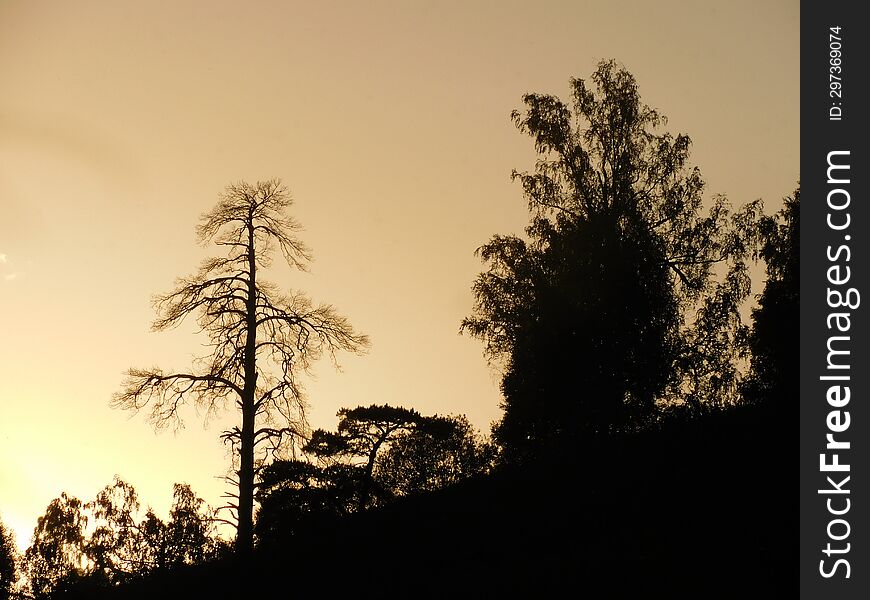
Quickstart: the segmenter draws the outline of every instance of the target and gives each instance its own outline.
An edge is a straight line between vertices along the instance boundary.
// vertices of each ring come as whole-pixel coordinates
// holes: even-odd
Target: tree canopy
[[[31,543],[24,555],[25,567],[32,594],[37,599],[48,598],[55,592],[68,589],[82,579],[85,571],[86,557],[84,551],[85,529],[88,517],[83,513],[83,502],[64,493],[49,504],[43,516],[39,517]]]
[[[150,417],[157,427],[179,422],[181,406],[190,401],[210,414],[232,406],[239,414],[239,424],[220,434],[233,450],[237,494],[229,505],[238,527],[237,549],[247,553],[253,546],[253,508],[257,473],[275,452],[305,435],[305,399],[301,378],[324,355],[334,360],[338,351],[361,352],[369,345],[367,337],[355,331],[346,318],[328,304],[315,305],[302,291],[280,292],[277,286],[261,278],[262,270],[270,266],[277,250],[290,267],[305,270],[311,253],[297,235],[300,225],[287,214],[292,202],[286,187],[277,179],[253,184],[243,182],[228,186],[216,207],[202,215],[196,231],[201,244],[214,243],[227,254],[205,259],[195,275],[178,279],[173,290],[154,299],[158,315],[152,326],[155,331],[170,329],[192,315],[208,338],[209,353],[195,361],[190,371],[168,373],[158,368],[129,370],[122,390],[112,399],[116,406],[137,410],[150,406]]]
[[[164,522],[149,508],[143,515],[136,490],[121,478],[115,477],[114,481],[102,489],[91,502],[84,502],[65,493],[50,502],[34,530],[33,541],[24,554],[22,565],[28,578],[30,593],[34,598],[50,598],[66,592],[89,595],[97,590],[117,586],[151,575],[171,572],[184,565],[200,564],[220,555],[226,544],[216,536],[213,511],[185,484],[175,484],[169,520]]]
[[[766,282],[752,315],[753,324],[750,341],[751,353],[751,373],[745,389],[746,395],[753,401],[770,400],[792,402],[796,401],[799,391],[798,367],[799,363],[800,331],[800,186],[793,195],[784,199],[784,206],[776,215],[762,219],[760,227],[761,247],[760,253],[766,264]]]
[[[12,533],[11,531],[6,529],[1,520],[0,523],[0,600],[6,600],[10,597],[12,590],[17,578],[17,553]]]
[[[503,417],[493,432],[511,458],[584,433],[600,434],[630,427],[649,419],[663,396],[726,396],[734,390],[736,373],[720,378],[722,343],[740,337],[737,307],[750,291],[744,259],[750,247],[752,226],[760,205],[753,204],[732,215],[725,197],[715,197],[708,211],[703,211],[703,181],[698,168],[689,166],[690,137],[662,132],[666,117],[641,102],[634,76],[613,61],[602,61],[589,80],[571,79],[572,101],[570,106],[552,95],[525,94],[526,110],[511,113],[517,128],[531,137],[539,157],[533,172],[512,172],[521,185],[532,217],[525,237],[496,235],[477,252],[488,268],[474,281],[474,314],[462,321],[462,330],[484,341],[487,358],[502,367]],[[716,280],[717,269],[726,271],[721,281]],[[705,347],[702,340],[718,341]],[[724,322],[712,317],[728,315]]]
[[[320,429],[315,431],[304,449],[315,456],[328,461],[336,459],[358,464],[362,468],[361,487],[359,497],[359,509],[362,510],[368,507],[373,495],[377,495],[376,482],[374,476],[375,467],[381,448],[385,449],[392,437],[413,429],[425,420],[416,410],[386,405],[372,405],[368,407],[357,407],[353,409],[343,408],[337,413],[340,418],[337,432],[330,432]]]
[[[379,457],[376,476],[381,486],[389,490],[392,495],[399,497],[441,489],[467,478],[488,472],[495,457],[495,448],[477,433],[465,416],[434,416],[423,421],[415,428],[396,437],[385,452]]]
[[[258,535],[265,539],[280,539],[293,534],[301,523],[322,522],[323,518],[340,517],[383,505],[403,496],[436,490],[489,470],[494,449],[478,435],[464,416],[422,416],[415,410],[387,405],[373,405],[341,409],[337,414],[339,423],[336,431],[316,430],[303,448],[308,460],[282,460],[274,462],[264,469],[258,494],[260,505],[257,522]]]

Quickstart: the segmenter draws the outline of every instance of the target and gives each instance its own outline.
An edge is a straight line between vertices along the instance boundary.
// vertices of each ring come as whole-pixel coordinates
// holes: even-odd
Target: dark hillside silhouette
[[[777,425],[770,412],[756,407],[741,407],[698,418],[669,420],[657,430],[588,442],[580,458],[549,457],[363,513],[330,520],[316,519],[281,545],[267,547],[250,562],[249,578],[239,579],[235,561],[186,570],[176,577],[152,579],[109,596],[120,598],[186,597],[193,596],[227,598],[243,592],[250,596],[296,594],[374,598],[628,598],[645,593],[670,598],[790,597],[796,594],[797,506],[791,501],[793,477],[771,466],[783,463],[789,454],[769,432]]]

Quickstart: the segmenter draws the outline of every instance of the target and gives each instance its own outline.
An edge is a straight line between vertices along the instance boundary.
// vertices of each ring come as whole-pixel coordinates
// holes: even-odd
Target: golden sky
[[[213,505],[219,504],[228,457],[217,439],[221,421],[206,429],[192,410],[182,431],[155,434],[143,418],[108,408],[128,366],[186,367],[201,342],[188,330],[150,334],[151,295],[171,289],[174,277],[190,274],[207,251],[196,245],[193,227],[229,182],[281,177],[295,197],[294,215],[305,227],[302,237],[315,251],[310,274],[278,269],[270,277],[283,287],[307,290],[315,300],[334,303],[374,344],[366,357],[345,357],[340,375],[324,363],[308,386],[311,425],[333,428],[338,407],[383,403],[410,406],[425,414],[465,413],[482,430],[499,416],[498,376],[485,365],[480,342],[458,334],[460,320],[472,310],[471,282],[482,266],[472,253],[494,233],[520,233],[528,220],[521,189],[510,182],[510,170],[533,168],[532,140],[516,131],[508,116],[526,92],[551,92],[567,99],[569,77],[589,77],[599,59],[617,58],[636,76],[643,101],[669,116],[669,131],[688,133],[694,141],[692,160],[705,174],[708,195],[725,192],[735,205],[760,197],[774,209],[799,179],[799,1],[733,1],[396,1],[268,2],[111,0],[64,2],[1,0],[0,11],[0,517],[26,547],[37,517],[62,490],[88,501],[117,473],[135,486],[144,500],[164,516],[176,481],[187,482]]]

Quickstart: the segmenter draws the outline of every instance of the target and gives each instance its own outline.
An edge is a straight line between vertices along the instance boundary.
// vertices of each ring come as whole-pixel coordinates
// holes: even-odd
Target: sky
[[[117,474],[136,487],[144,504],[166,517],[174,482],[186,482],[213,506],[221,505],[229,459],[217,436],[235,414],[206,423],[193,409],[185,413],[185,429],[155,433],[144,418],[108,406],[130,366],[184,369],[203,342],[189,326],[169,333],[150,333],[152,295],[171,290],[174,278],[192,273],[210,250],[197,245],[193,228],[229,182],[282,178],[294,197],[292,210],[315,257],[308,273],[275,268],[269,277],[285,289],[304,289],[315,301],[331,303],[373,341],[365,356],[340,356],[341,373],[325,362],[306,383],[312,427],[335,428],[338,408],[385,403],[415,408],[423,414],[464,414],[483,432],[500,416],[499,373],[486,364],[480,342],[458,332],[472,308],[471,284],[483,267],[473,252],[494,234],[521,233],[529,218],[526,203],[510,172],[534,168],[532,140],[517,131],[509,117],[527,91],[568,97],[570,77],[589,77],[600,59],[615,58],[636,76],[642,100],[669,117],[667,130],[693,138],[692,164],[699,166],[707,183],[706,196],[725,193],[735,206],[761,197],[772,212],[799,180],[799,1],[485,1],[266,2],[117,0],[64,2],[4,0],[0,3],[0,364],[0,517],[24,548],[44,507],[63,491],[88,501]]]

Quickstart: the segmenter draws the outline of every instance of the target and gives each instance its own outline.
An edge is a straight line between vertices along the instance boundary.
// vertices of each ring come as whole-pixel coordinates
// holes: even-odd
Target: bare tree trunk
[[[250,553],[253,547],[253,501],[255,481],[254,460],[255,425],[256,409],[255,402],[257,375],[256,366],[256,334],[257,322],[256,305],[257,301],[256,286],[256,265],[254,239],[253,209],[250,210],[247,224],[248,242],[247,254],[249,271],[246,324],[247,334],[246,338],[244,362],[244,385],[242,403],[242,421],[240,451],[240,468],[238,474],[239,489],[238,516],[238,526],[236,544],[237,551],[243,555]]]
[[[370,501],[372,492],[374,485],[373,471],[378,451],[381,446],[393,430],[388,429],[381,434],[374,444],[368,456],[365,472],[365,477],[363,483],[359,501],[359,510],[362,511],[366,509]]]
[[[254,418],[253,397],[249,401],[246,397],[243,402],[242,428],[240,452],[240,468],[238,474],[239,497],[238,502],[238,526],[236,544],[237,551],[241,554],[248,554],[253,548],[253,506],[254,484]]]

